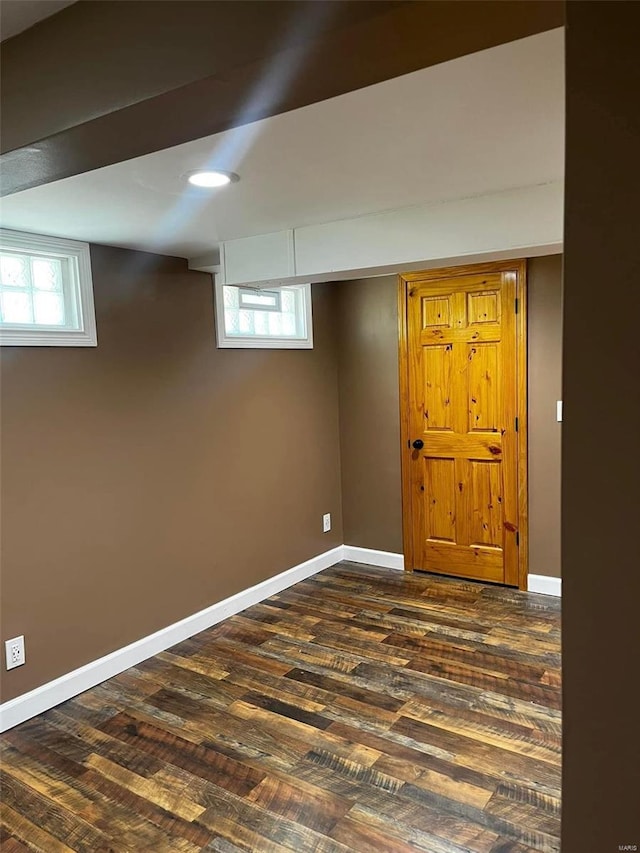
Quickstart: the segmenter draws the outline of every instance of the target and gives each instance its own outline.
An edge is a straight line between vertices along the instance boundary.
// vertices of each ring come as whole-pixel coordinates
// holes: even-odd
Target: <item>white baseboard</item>
[[[0,705],[0,732],[5,731],[83,692],[237,613],[311,576],[344,560],[397,570],[404,570],[404,558],[402,554],[342,544],[241,592],[79,668],[14,699]],[[561,579],[529,574],[528,591],[561,596]]]
[[[400,570],[404,570],[404,555],[399,553],[390,552],[349,545],[344,545],[344,560],[376,566]]]
[[[341,561],[344,554],[343,546],[338,546],[313,558],[139,640],[85,665],[14,699],[0,705],[0,732],[5,731],[55,706],[194,635],[243,610]]]
[[[529,574],[528,579],[528,591],[538,593],[561,597],[562,583],[561,578],[551,577],[541,575]]]
[[[404,558],[403,554],[372,549],[356,546],[344,545],[344,560],[399,570],[404,570]],[[528,591],[561,597],[561,578],[529,574],[528,579]]]

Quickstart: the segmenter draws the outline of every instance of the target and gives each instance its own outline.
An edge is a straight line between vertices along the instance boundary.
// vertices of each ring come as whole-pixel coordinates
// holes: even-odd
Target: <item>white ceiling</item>
[[[555,30],[455,60],[256,123],[10,196],[3,200],[0,220],[5,227],[190,257],[214,251],[220,241],[446,199],[458,198],[562,179],[564,165],[564,31]],[[241,181],[214,192],[187,188],[184,174],[206,166],[239,172]]]
[[[27,29],[40,21],[73,4],[77,0],[0,0],[0,36],[3,41]]]

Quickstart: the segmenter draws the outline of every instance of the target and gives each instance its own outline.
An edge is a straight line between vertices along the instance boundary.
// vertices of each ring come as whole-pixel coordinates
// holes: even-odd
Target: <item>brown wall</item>
[[[402,553],[402,527],[398,363],[398,334],[396,276],[385,276],[357,281],[343,282],[335,285],[338,333],[340,425],[343,511],[345,544]]]
[[[562,853],[613,851],[640,846],[640,730],[636,687],[640,668],[640,562],[638,536],[640,466],[638,452],[640,413],[639,369],[640,365],[640,278],[638,258],[640,175],[637,156],[640,149],[640,69],[637,51],[640,11],[638,3],[567,3],[567,100],[563,380],[565,407],[563,430],[563,703],[564,733]]]
[[[394,275],[337,284],[341,458],[345,544],[402,553],[402,533],[397,335],[397,280]],[[556,401],[561,395],[561,255],[530,259],[528,270],[529,289],[530,539],[530,573],[560,577],[560,426],[556,421]]]
[[[528,266],[528,388],[529,468],[528,473],[529,495],[529,573],[557,577],[561,575],[560,523],[561,513],[561,425],[556,418],[556,401],[562,398],[562,255],[530,259]]]
[[[9,699],[343,542],[341,511],[336,363],[330,286],[313,286],[315,349],[311,351],[216,350],[210,276],[187,270],[186,261],[104,247],[91,247],[99,340],[98,348],[2,348],[2,638],[25,634],[28,665],[2,675],[2,699]],[[321,515],[331,511],[334,530],[323,535]]]

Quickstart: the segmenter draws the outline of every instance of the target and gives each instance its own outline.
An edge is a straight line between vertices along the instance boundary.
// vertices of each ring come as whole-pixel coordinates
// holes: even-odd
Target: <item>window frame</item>
[[[63,296],[66,305],[72,295],[75,303],[78,327],[28,324],[18,324],[4,325],[0,320],[0,346],[81,346],[92,347],[97,346],[97,334],[89,243],[69,239],[4,229],[0,229],[0,252],[9,254],[13,251],[33,257],[58,258],[68,265],[67,273],[63,279]]]
[[[244,285],[225,285],[220,281],[218,276],[214,276],[214,306],[217,347],[223,349],[313,349],[313,322],[311,288],[311,283],[272,285],[262,288],[267,291],[272,291],[280,289],[297,289],[302,291],[302,303],[307,336],[301,338],[248,335],[231,335],[226,332],[225,325],[224,302],[224,286],[251,289]],[[245,310],[262,310],[253,308]]]
[[[268,311],[276,313],[281,313],[282,309],[281,301],[281,289],[271,289],[269,290],[257,288],[250,288],[246,286],[238,286],[239,296],[239,308],[246,310],[255,310]],[[266,297],[275,297],[276,304],[272,306],[267,305],[243,304],[243,297],[261,294]]]

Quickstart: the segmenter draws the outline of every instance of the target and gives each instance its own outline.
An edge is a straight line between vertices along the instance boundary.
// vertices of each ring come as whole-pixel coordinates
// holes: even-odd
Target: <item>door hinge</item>
[[[518,432],[519,430],[519,419],[516,415],[515,420],[515,432]]]
[[[520,540],[519,531],[516,531],[516,545],[518,548],[520,544]]]
[[[519,299],[516,297],[514,301],[514,306],[516,315],[519,311]]]

